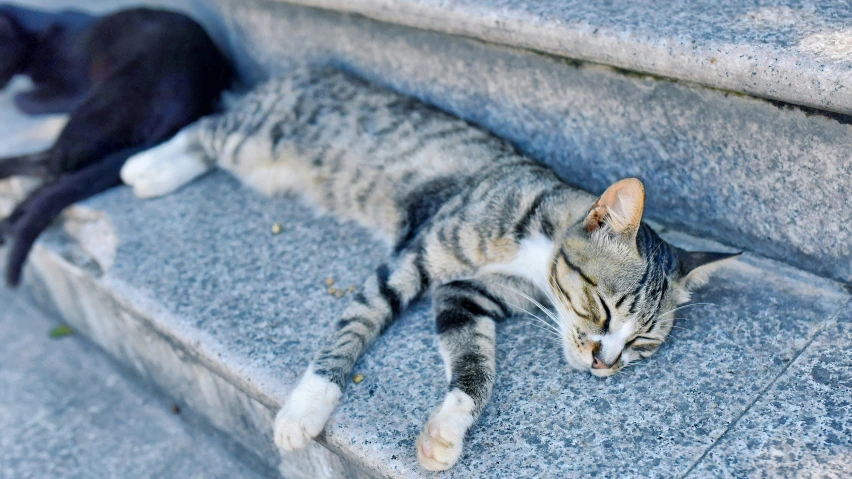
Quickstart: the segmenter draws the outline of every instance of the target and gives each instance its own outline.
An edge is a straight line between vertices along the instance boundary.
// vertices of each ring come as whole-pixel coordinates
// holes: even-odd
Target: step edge
[[[688,47],[692,39],[668,37],[646,42],[610,28],[597,28],[591,25],[571,26],[534,17],[499,21],[499,11],[487,16],[460,6],[433,8],[400,0],[263,0],[363,16],[377,21],[457,36],[461,36],[519,49],[538,51],[566,58],[592,62],[638,72],[692,82],[709,87],[844,114],[852,114],[852,89],[843,88],[843,79],[848,76],[850,68],[819,61],[815,56],[801,55],[756,44],[709,43],[698,49]],[[773,59],[763,63],[743,60],[755,56]],[[802,75],[803,65],[808,66],[809,75]],[[791,82],[788,78],[802,78],[802,83]],[[500,22],[499,29],[489,22]],[[762,75],[752,75],[756,71],[763,71]]]

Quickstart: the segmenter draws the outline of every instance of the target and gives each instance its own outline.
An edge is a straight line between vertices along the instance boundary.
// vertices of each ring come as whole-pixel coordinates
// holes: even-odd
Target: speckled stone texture
[[[852,114],[852,91],[849,87],[849,76],[852,71],[852,11],[847,3],[828,0],[679,0],[675,1],[639,0],[590,1],[580,0],[463,0],[449,2],[445,0],[281,0],[287,2],[361,14],[372,18],[417,28],[467,36],[514,47],[527,48],[658,75],[697,82],[709,86]]]
[[[303,61],[329,62],[423,100],[483,126],[515,143],[522,151],[553,166],[570,183],[599,193],[619,178],[638,175],[648,186],[648,215],[663,223],[769,256],[825,276],[852,282],[852,205],[843,200],[852,186],[852,117],[820,115],[758,99],[686,83],[665,81],[611,69],[444,35],[379,23],[359,17],[268,2],[218,0],[219,14],[213,6],[204,9],[206,18],[224,18],[218,27],[248,77],[260,77]]]
[[[843,478],[852,475],[852,340],[852,315],[847,309],[836,322],[829,323],[808,348],[790,366],[765,395],[755,402],[740,420],[693,471],[693,476],[732,477],[796,477]]]
[[[256,79],[299,61],[332,62],[490,128],[557,169],[571,183],[598,192],[615,179],[635,174],[647,181],[649,215],[662,223],[741,246],[835,278],[852,279],[852,208],[848,203],[852,130],[847,117],[817,115],[682,82],[671,82],[455,37],[376,22],[362,17],[262,1],[210,1],[165,2],[194,10],[234,54],[247,78]],[[271,440],[271,417],[348,300],[329,296],[324,280],[333,276],[337,287],[357,285],[382,258],[383,248],[357,227],[317,215],[293,199],[266,200],[222,174],[214,174],[170,197],[140,204],[125,190],[115,190],[72,211],[71,234],[53,230],[34,252],[26,290],[41,304],[59,312],[122,363],[199,414],[272,465],[279,461]],[[749,255],[724,267],[713,282],[694,298],[698,305],[684,309],[672,339],[655,358],[606,381],[565,370],[557,346],[527,320],[516,319],[498,328],[498,379],[494,397],[457,467],[440,477],[635,477],[706,476],[764,470],[775,440],[797,434],[799,425],[749,420],[765,403],[784,411],[807,408],[809,391],[795,397],[777,389],[821,341],[840,311],[847,311],[849,296],[834,283]],[[350,387],[322,440],[326,447],[283,458],[282,472],[292,477],[424,477],[413,456],[413,439],[444,390],[443,371],[433,337],[428,304],[423,304],[390,329],[355,369],[367,379]],[[816,430],[832,422],[833,408],[813,411],[812,441],[791,444],[784,454],[812,458],[847,475],[852,467],[847,443],[836,444]],[[725,61],[752,62],[732,47]],[[693,246],[697,241],[671,232],[672,239]],[[839,355],[830,370],[842,370],[845,359]],[[269,232],[275,222],[284,226],[279,236]],[[849,430],[849,416],[841,416],[840,429]],[[743,446],[738,437],[758,441]],[[640,61],[658,59],[643,52]]]
[[[348,301],[329,295],[325,281],[330,277],[340,289],[357,284],[382,260],[383,248],[361,229],[315,213],[292,198],[268,199],[246,189],[221,172],[186,187],[174,196],[146,202],[137,202],[126,188],[89,200],[81,209],[102,211],[119,241],[112,268],[102,272],[84,253],[103,238],[82,236],[75,240],[55,230],[36,251],[28,275],[28,288],[42,304],[54,304],[76,325],[156,383],[163,383],[225,431],[232,432],[269,462],[278,461],[271,443],[271,417]],[[581,477],[589,474],[667,477],[686,473],[764,392],[849,300],[849,295],[831,283],[768,261],[748,256],[722,267],[714,281],[694,297],[696,305],[678,311],[679,324],[668,344],[653,359],[605,381],[566,370],[558,346],[528,320],[517,318],[498,326],[498,377],[493,399],[471,436],[458,466],[439,477]],[[375,477],[423,477],[412,452],[415,436],[446,388],[428,304],[421,304],[388,330],[355,369],[367,379],[350,387],[328,426],[322,442],[350,464]],[[669,231],[667,237],[680,245],[697,246],[696,240]],[[283,464],[306,464],[304,457],[286,457]],[[838,455],[834,460],[849,468],[849,457]],[[284,226],[280,235],[270,233],[274,222]],[[182,361],[162,359],[176,353]],[[310,464],[326,465],[327,457]]]
[[[0,289],[0,433],[0,477],[21,479],[28,478],[238,478],[254,479],[265,477],[234,458],[215,438],[183,421],[171,411],[171,404],[154,396],[132,382],[105,357],[78,335],[49,340],[49,333],[57,324],[6,289]]]
[[[157,2],[192,11],[231,52],[247,79],[254,80],[302,61],[333,63],[482,125],[513,142],[526,153],[554,166],[568,182],[599,193],[615,180],[628,176],[640,176],[653,194],[649,196],[649,216],[666,224],[769,256],[819,274],[850,282],[852,273],[852,205],[837,198],[845,198],[852,185],[852,117],[820,113],[683,82],[673,82],[521,50],[499,47],[448,35],[385,24],[356,16],[260,0],[174,0]],[[749,3],[734,8],[733,2],[680,2],[674,8],[682,14],[666,17],[643,1],[614,19],[634,18],[637,23],[658,31],[725,31],[717,26],[726,19],[731,23],[757,7]],[[785,16],[816,28],[816,18],[835,29],[851,10],[829,9],[824,3],[803,9],[817,13]],[[762,27],[745,22],[732,39],[757,41]],[[783,70],[768,67],[748,75],[754,83]],[[431,2],[389,2],[389,14],[408,5],[431,6]],[[770,38],[795,35],[795,27],[774,30]],[[595,1],[587,9],[604,19],[603,10],[620,6],[602,7]],[[730,57],[741,63],[756,58],[730,50]],[[448,12],[459,12],[465,2],[443,3]],[[827,72],[846,63],[834,63],[817,70]],[[553,9],[557,2],[527,2]],[[818,91],[829,82],[821,78],[819,88],[808,86],[807,91]],[[785,73],[786,83],[799,84],[794,75]],[[635,57],[664,61],[648,52]],[[806,72],[807,54],[797,56]],[[702,17],[714,26],[696,27]],[[754,18],[773,19],[768,10]],[[692,19],[687,13],[703,12],[705,16]],[[365,1],[347,3],[357,7],[373,3]],[[641,43],[637,37],[625,35],[624,39]],[[327,2],[326,7],[340,7],[340,2]],[[663,17],[671,24],[663,28]]]
[[[278,0],[284,3],[295,4],[357,14],[386,22],[420,29],[471,37],[507,46],[534,50],[702,84],[716,88],[844,113],[852,114],[852,91],[849,87],[849,75],[852,70],[852,11],[846,3],[829,0],[683,0],[662,2],[655,0],[621,0],[590,2],[582,0],[460,0]],[[139,3],[177,6],[202,11],[210,2],[199,0],[19,0],[20,3],[51,7],[80,4],[88,8],[108,9]],[[220,3],[248,4],[242,0],[215,0]]]

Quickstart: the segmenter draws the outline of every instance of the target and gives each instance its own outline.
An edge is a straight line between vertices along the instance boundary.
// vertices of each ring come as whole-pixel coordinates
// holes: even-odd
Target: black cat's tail
[[[51,157],[51,149],[47,151],[19,156],[0,159],[0,179],[4,179],[13,176],[23,175],[26,176],[36,176],[42,178],[49,176],[49,165]]]
[[[9,286],[15,287],[19,284],[26,259],[36,239],[62,212],[66,207],[121,184],[120,169],[127,159],[145,148],[129,148],[113,154],[94,164],[77,172],[62,177],[54,183],[38,189],[32,198],[26,198],[26,207],[8,228],[8,234],[12,244],[7,258],[6,281]]]

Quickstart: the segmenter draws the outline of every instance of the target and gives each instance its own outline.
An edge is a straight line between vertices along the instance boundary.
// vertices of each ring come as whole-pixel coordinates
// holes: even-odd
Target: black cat
[[[27,74],[35,85],[31,91],[19,94],[14,99],[19,109],[29,114],[70,112],[82,99],[89,86],[88,62],[85,57],[86,32],[98,18],[79,11],[64,11],[56,13],[43,12],[10,5],[0,5],[0,88],[4,87],[15,74]]]
[[[0,11],[0,82],[4,84],[16,73],[31,74],[35,89],[16,97],[16,104],[25,112],[70,112],[70,119],[52,147],[42,152],[0,160],[0,179],[15,175],[37,176],[45,180],[44,185],[33,192],[0,224],[0,245],[7,238],[14,242],[7,260],[6,278],[9,285],[15,286],[19,283],[24,262],[36,238],[67,206],[121,184],[119,173],[125,160],[134,154],[167,140],[183,127],[215,110],[222,91],[234,81],[234,70],[200,25],[185,15],[173,12],[141,8],[127,10],[99,18],[75,12],[48,13],[4,6]]]

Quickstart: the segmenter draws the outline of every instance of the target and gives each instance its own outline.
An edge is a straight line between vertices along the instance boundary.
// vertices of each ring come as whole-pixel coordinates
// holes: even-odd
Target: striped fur
[[[320,432],[338,400],[356,361],[383,330],[417,299],[431,292],[449,385],[447,397],[431,417],[416,444],[420,464],[431,470],[448,469],[459,457],[465,432],[475,422],[490,396],[495,376],[495,320],[538,309],[548,320],[545,327],[561,340],[570,367],[606,377],[636,360],[650,356],[666,338],[674,319],[669,312],[689,295],[685,287],[693,272],[682,268],[680,258],[696,258],[663,242],[641,219],[644,191],[637,179],[619,182],[598,199],[566,185],[550,169],[517,153],[509,144],[476,127],[418,102],[334,70],[299,70],[267,83],[235,102],[225,115],[205,119],[168,143],[130,160],[122,176],[143,198],[168,193],[212,166],[221,166],[266,195],[297,191],[323,209],[379,232],[388,240],[390,254],[357,294],[276,418],[276,441],[284,450],[303,447]]]

